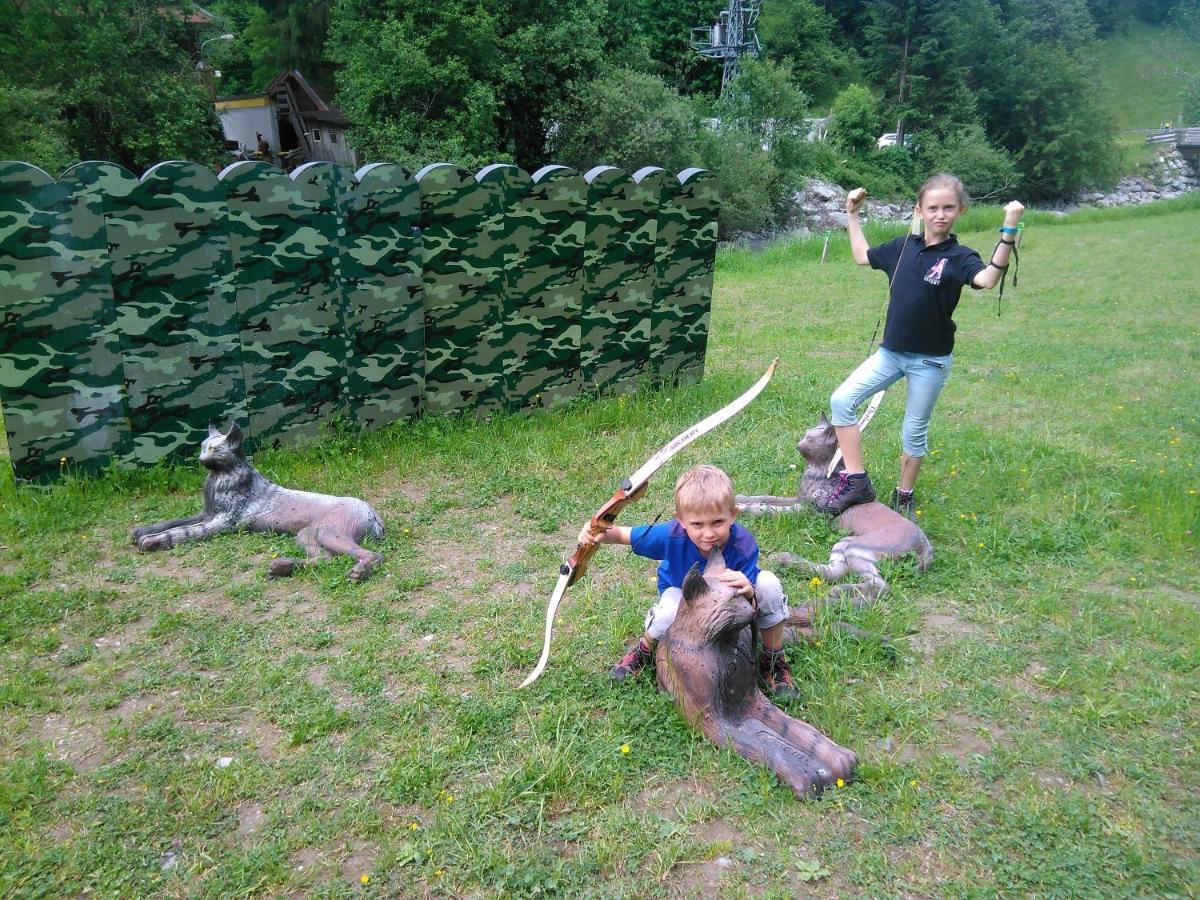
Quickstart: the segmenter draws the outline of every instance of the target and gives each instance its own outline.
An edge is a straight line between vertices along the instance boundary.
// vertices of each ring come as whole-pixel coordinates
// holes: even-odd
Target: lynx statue
[[[131,536],[140,551],[165,549],[238,528],[253,531],[295,534],[297,544],[306,552],[306,559],[280,558],[271,561],[268,573],[271,577],[291,575],[302,566],[340,554],[351,554],[358,560],[348,575],[351,580],[364,581],[384,557],[359,545],[365,537],[380,538],[384,530],[381,519],[365,501],[351,497],[340,497],[283,488],[267,480],[248,463],[242,447],[242,431],[233,423],[225,434],[211,426],[200,450],[200,462],[210,471],[204,486],[204,510],[196,515],[137,528]]]
[[[919,571],[925,571],[932,563],[933,553],[929,539],[919,527],[882,503],[870,502],[850,507],[835,520],[835,525],[851,533],[833,546],[828,565],[817,564],[788,553],[773,554],[770,558],[775,566],[800,568],[835,583],[825,599],[832,600],[848,597],[857,608],[872,602],[887,594],[888,586],[878,570],[878,561],[914,554]],[[797,497],[753,496],[738,495],[738,510],[753,513],[785,513],[813,507],[814,502],[831,494],[837,484],[837,473],[827,477],[826,471],[837,449],[837,440],[833,427],[823,415],[818,425],[808,430],[796,446],[806,462]],[[805,619],[811,620],[811,610],[793,609],[793,624],[808,624]],[[849,573],[853,579],[842,582]]]

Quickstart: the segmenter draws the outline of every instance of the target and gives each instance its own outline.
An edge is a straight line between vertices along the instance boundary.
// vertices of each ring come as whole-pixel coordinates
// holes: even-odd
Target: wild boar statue
[[[715,578],[726,567],[718,549],[709,560],[703,574],[694,566],[686,578],[676,619],[656,650],[657,685],[672,696],[683,717],[719,747],[732,749],[747,760],[765,765],[790,786],[797,797],[813,796],[840,779],[850,781],[856,764],[856,754],[834,743],[811,726],[789,716],[771,703],[758,687],[756,657],[751,626],[755,613],[752,603]]]

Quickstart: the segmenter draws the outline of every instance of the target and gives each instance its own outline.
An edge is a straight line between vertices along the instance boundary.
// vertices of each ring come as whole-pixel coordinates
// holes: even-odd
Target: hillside
[[[1101,88],[1105,103],[1114,116],[1120,129],[1154,128],[1169,120],[1178,123],[1180,117],[1179,80],[1170,71],[1180,64],[1190,71],[1200,70],[1200,44],[1185,41],[1177,34],[1163,28],[1134,22],[1103,42],[1101,80]]]

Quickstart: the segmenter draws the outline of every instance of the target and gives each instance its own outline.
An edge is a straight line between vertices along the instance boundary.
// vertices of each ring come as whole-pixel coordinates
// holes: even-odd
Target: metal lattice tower
[[[721,60],[723,65],[722,94],[736,77],[739,59],[744,56],[758,57],[761,51],[756,25],[761,9],[762,0],[728,0],[728,7],[720,13],[718,21],[714,25],[693,27],[691,45],[698,53],[708,58]]]

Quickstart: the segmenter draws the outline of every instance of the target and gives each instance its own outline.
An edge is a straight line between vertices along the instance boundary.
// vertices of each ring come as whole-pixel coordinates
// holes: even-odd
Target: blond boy
[[[664,636],[674,620],[682,594],[683,580],[694,563],[704,564],[713,548],[720,548],[727,568],[719,577],[723,582],[755,603],[758,611],[757,624],[764,644],[759,654],[760,678],[769,694],[792,699],[798,695],[782,646],[784,623],[788,616],[787,599],[777,576],[758,567],[759,548],[751,532],[735,522],[737,512],[733,487],[728,475],[713,465],[700,465],[681,474],[675,486],[675,519],[666,523],[628,527],[586,524],[578,537],[580,544],[625,544],[640,556],[661,561],[658,570],[659,601],[647,612],[642,639],[611,669],[610,678],[620,681],[637,675],[653,657],[655,643]]]

